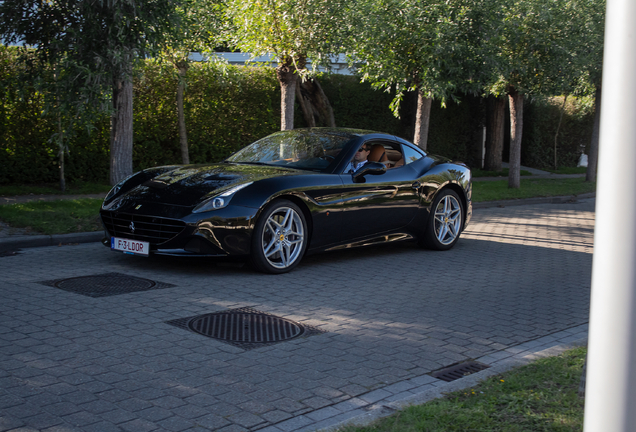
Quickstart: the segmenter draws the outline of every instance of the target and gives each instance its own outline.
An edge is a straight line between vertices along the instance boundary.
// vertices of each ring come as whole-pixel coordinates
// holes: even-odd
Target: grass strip
[[[348,432],[406,432],[425,431],[429,432],[504,431],[510,432],[545,431],[565,432],[566,431],[582,431],[584,400],[577,395],[579,383],[586,354],[586,348],[576,348],[556,357],[546,358],[495,377],[489,378],[473,388],[448,394],[445,398],[432,401],[423,405],[410,407],[366,427],[348,427],[341,430]]]
[[[62,200],[43,202],[33,202],[18,204],[0,205],[0,220],[15,228],[26,228],[34,232],[46,234],[59,234],[80,232],[97,231],[102,229],[98,214],[102,200],[85,198],[85,199]],[[587,182],[582,178],[570,179],[521,179],[521,189],[509,189],[507,180],[487,181],[477,181],[473,183],[473,192],[472,197],[474,202],[494,201],[501,200],[540,197],[576,195],[595,191],[596,184]]]
[[[501,200],[556,196],[579,195],[585,193],[596,192],[596,182],[585,182],[585,178],[579,177],[578,178],[552,179],[521,179],[521,187],[518,189],[509,189],[507,180],[483,181],[477,181],[473,182],[473,191],[472,196],[473,202],[496,201]]]
[[[4,196],[35,195],[64,195],[87,194],[106,193],[110,190],[112,186],[98,183],[83,182],[81,183],[70,184],[66,186],[66,191],[62,193],[58,185],[54,184],[28,185],[0,185],[0,196]]]
[[[509,173],[509,168],[504,168],[500,171],[488,171],[480,169],[475,168],[471,168],[472,177],[508,177]],[[525,170],[520,170],[520,175],[525,176],[529,176],[534,175],[530,172]]]
[[[562,167],[555,170],[556,169],[546,169],[544,170],[555,174],[586,174],[587,172],[587,167]]]
[[[99,211],[102,201],[101,199],[74,199],[70,200],[61,200],[42,202],[32,202],[0,206],[0,219],[9,225],[16,228],[22,228],[42,234],[60,234],[81,232],[100,231],[102,227],[99,216]]]

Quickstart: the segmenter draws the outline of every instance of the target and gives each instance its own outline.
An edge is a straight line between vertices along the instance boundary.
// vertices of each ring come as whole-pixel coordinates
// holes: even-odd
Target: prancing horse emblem
[[[131,222],[131,224],[129,226],[131,232],[134,233],[135,231],[135,227],[134,222]]]

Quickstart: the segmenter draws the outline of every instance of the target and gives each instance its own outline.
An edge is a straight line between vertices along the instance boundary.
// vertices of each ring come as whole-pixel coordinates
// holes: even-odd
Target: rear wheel
[[[285,200],[278,200],[269,205],[263,212],[257,221],[252,239],[251,260],[256,269],[266,273],[277,274],[288,272],[298,265],[306,249],[308,236],[306,222],[302,210],[292,202]]]
[[[453,247],[459,238],[462,230],[463,216],[463,208],[458,194],[452,190],[448,189],[443,189],[435,199],[431,207],[431,213],[428,219],[426,231],[421,242],[422,246],[430,249],[439,250],[447,250]]]

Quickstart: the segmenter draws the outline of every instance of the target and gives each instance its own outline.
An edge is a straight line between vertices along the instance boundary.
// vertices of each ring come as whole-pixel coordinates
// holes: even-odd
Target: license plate
[[[149,254],[149,242],[138,241],[114,237],[111,237],[111,250],[121,251],[127,254],[130,254],[148,256]]]

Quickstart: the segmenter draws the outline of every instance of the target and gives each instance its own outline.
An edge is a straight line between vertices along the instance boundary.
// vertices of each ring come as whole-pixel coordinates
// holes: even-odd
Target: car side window
[[[406,145],[402,146],[404,157],[404,164],[406,165],[416,161],[424,157],[423,153],[417,150]]]

